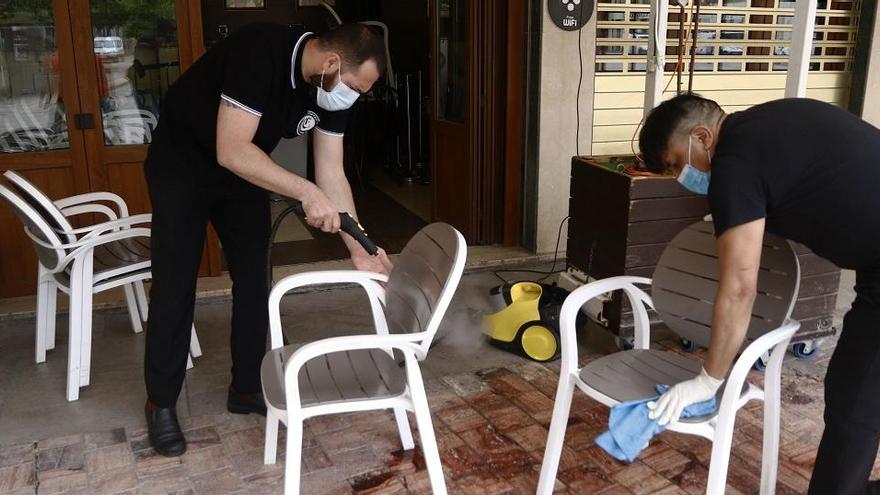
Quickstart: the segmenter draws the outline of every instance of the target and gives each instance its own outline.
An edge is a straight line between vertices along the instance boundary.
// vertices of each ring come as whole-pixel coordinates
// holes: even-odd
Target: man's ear
[[[322,65],[322,69],[325,73],[330,74],[337,72],[339,70],[339,66],[341,59],[340,55],[334,52],[326,52],[324,61]]]
[[[711,149],[715,141],[715,136],[712,130],[707,126],[703,125],[699,125],[692,130],[691,134],[694,138],[695,141],[699,141],[704,147],[706,149]]]

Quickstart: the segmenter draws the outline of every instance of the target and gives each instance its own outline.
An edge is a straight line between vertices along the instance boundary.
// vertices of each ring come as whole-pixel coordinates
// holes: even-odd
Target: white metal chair
[[[305,419],[320,415],[381,409],[393,409],[404,450],[415,447],[406,412],[412,410],[416,419],[432,488],[435,494],[446,494],[446,488],[440,459],[418,362],[426,357],[433,338],[460,280],[466,257],[466,245],[463,236],[448,224],[434,223],[420,230],[406,245],[389,277],[379,274],[356,271],[321,271],[290,276],[277,283],[270,294],[270,328],[272,349],[263,360],[261,375],[267,410],[265,464],[275,463],[279,420],[288,427],[285,475],[285,494],[299,494],[303,423]],[[332,337],[303,345],[283,346],[279,304],[283,296],[294,288],[308,285],[348,283],[361,285],[368,296],[376,332],[370,335]]]
[[[142,281],[151,277],[148,239],[150,230],[144,227],[131,227],[150,223],[151,215],[129,215],[123,200],[112,193],[100,192],[66,198],[55,203],[23,177],[8,170],[5,175],[19,194],[0,185],[0,191],[25,226],[26,233],[34,243],[38,256],[38,284],[36,338],[36,361],[45,362],[46,350],[55,348],[56,294],[59,289],[70,295],[69,351],[67,397],[70,401],[78,399],[78,388],[89,384],[90,376],[92,294],[120,286],[124,286],[130,316],[135,332],[142,331],[141,320],[147,320],[147,306]],[[64,213],[71,216],[86,213],[102,213],[112,220],[74,230]],[[192,367],[191,357],[202,355],[193,325],[188,367]],[[124,218],[116,218],[116,212],[98,201],[115,202]]]
[[[712,223],[699,221],[679,233],[665,250],[651,279],[627,276],[613,277],[588,284],[573,291],[565,301],[560,313],[562,363],[560,378],[537,493],[547,495],[553,490],[575,386],[589,396],[610,407],[623,402],[656,396],[655,384],[673,384],[695,377],[702,368],[701,360],[671,352],[650,349],[650,323],[646,307],[655,309],[666,325],[682,337],[703,346],[708,345],[714,302],[718,287],[717,249]],[[668,424],[668,430],[701,436],[713,442],[707,489],[708,494],[724,494],[736,412],[751,399],[764,400],[764,431],[761,494],[775,492],[779,441],[781,367],[788,343],[801,324],[790,317],[798,292],[800,274],[797,258],[788,242],[770,234],[765,234],[756,298],[744,348],[719,392],[717,413],[710,416],[684,419]],[[635,349],[604,356],[579,369],[575,321],[581,306],[594,297],[623,289],[632,308],[634,320]],[[747,374],[757,359],[766,352],[772,353],[764,375],[765,390],[746,382]],[[652,297],[637,286],[652,284]]]

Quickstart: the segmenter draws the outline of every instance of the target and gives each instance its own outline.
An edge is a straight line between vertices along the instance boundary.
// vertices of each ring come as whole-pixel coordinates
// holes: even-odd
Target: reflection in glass
[[[624,29],[597,29],[597,38],[624,38]]]
[[[162,100],[168,88],[179,76],[179,55],[174,0],[142,0],[138,2],[110,2],[93,0],[91,4],[94,49],[100,105],[103,119],[105,145],[145,144],[152,142],[152,132],[157,124]]]
[[[596,46],[597,55],[624,55],[624,46]]]
[[[596,63],[596,72],[623,72],[624,63]]]
[[[56,44],[51,0],[32,0],[24,4],[20,2],[7,2],[2,8],[0,31],[0,153],[9,153],[63,149],[69,147],[68,129],[64,109],[64,100],[61,86],[59,53]]]
[[[465,96],[465,6],[462,2],[454,0],[439,0],[436,4],[438,9],[437,40],[437,113],[439,119],[456,122],[464,122]]]
[[[225,0],[225,9],[262,9],[266,6],[264,0]]]

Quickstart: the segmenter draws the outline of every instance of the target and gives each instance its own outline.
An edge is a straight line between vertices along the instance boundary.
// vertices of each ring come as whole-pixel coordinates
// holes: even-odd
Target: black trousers
[[[233,303],[231,341],[232,369],[232,386],[241,393],[260,392],[260,363],[265,353],[268,323],[267,246],[270,233],[269,199],[266,191],[243,180],[214,162],[208,161],[197,147],[172,142],[159,125],[144,165],[146,179],[153,208],[152,235],[152,281],[145,353],[145,382],[149,400],[162,408],[175,405],[184,380],[193,320],[196,284],[208,222],[212,224],[219,235],[233,283]]]
[[[829,365],[825,381],[825,427],[808,492],[814,495],[829,495],[834,494],[863,495],[880,445],[880,267],[856,271],[856,298],[851,309],[845,316],[841,335]]]

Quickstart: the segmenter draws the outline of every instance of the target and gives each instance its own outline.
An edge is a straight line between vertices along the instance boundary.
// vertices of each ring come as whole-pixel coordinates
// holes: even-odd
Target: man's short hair
[[[380,75],[385,72],[387,63],[386,56],[386,49],[383,35],[376,28],[360,23],[354,22],[341,24],[331,29],[319,36],[322,49],[339,53],[344,63],[352,65],[347,70],[355,70],[368,60],[373,60]]]
[[[662,158],[664,153],[667,149],[671,138],[678,133],[688,132],[695,127],[702,124],[707,125],[714,122],[723,112],[718,104],[714,101],[695,94],[682,94],[660,104],[650,112],[639,134],[639,147],[645,166],[652,172],[663,172],[667,167]]]

